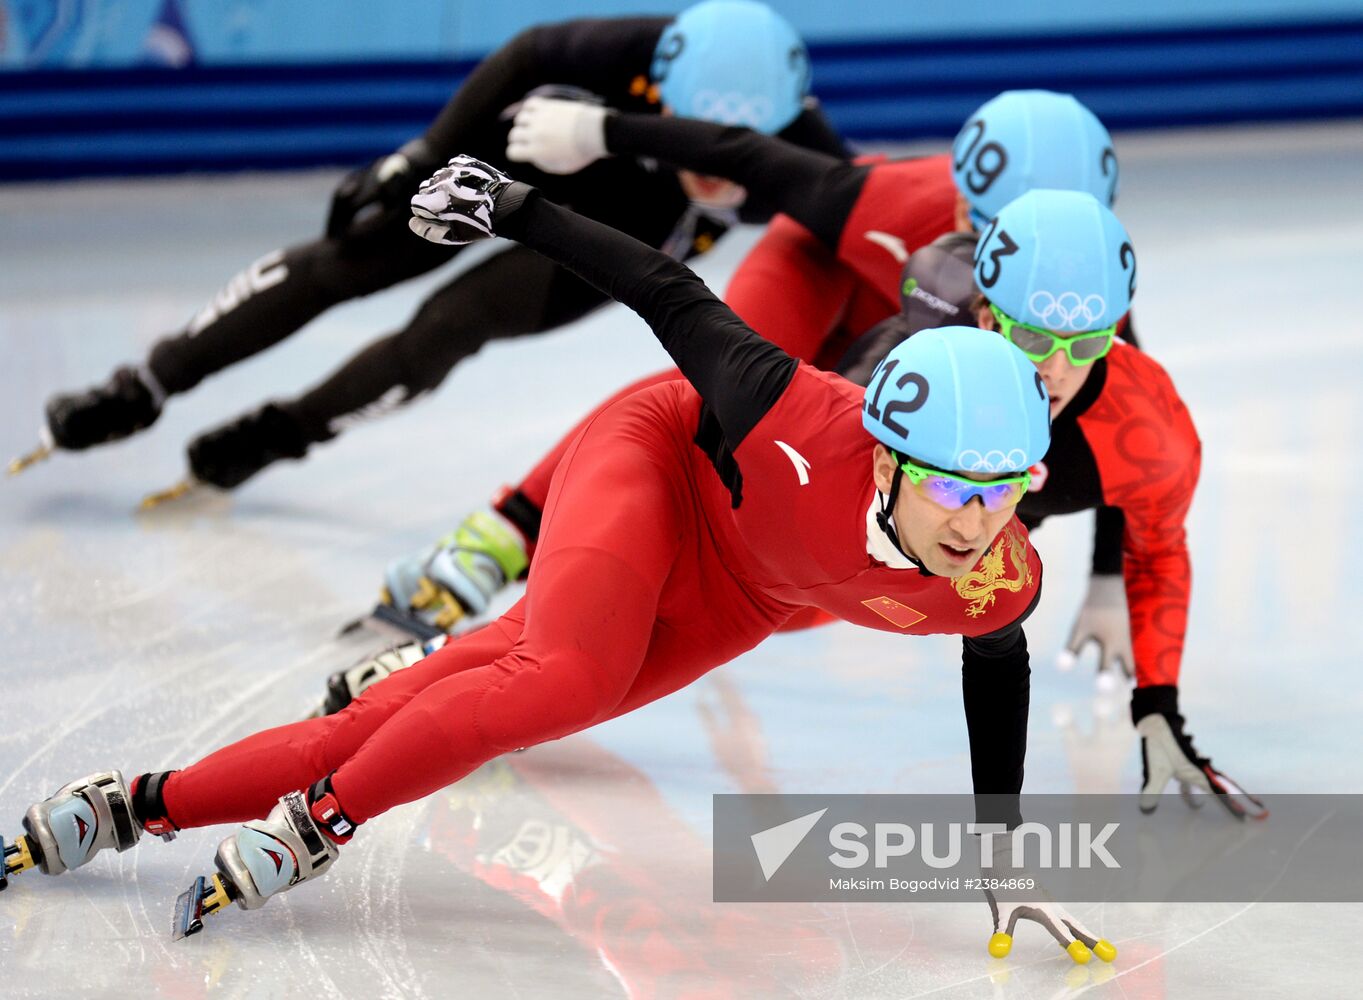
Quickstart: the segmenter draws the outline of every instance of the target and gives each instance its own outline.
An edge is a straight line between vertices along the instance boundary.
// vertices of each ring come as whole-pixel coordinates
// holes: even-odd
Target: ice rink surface
[[[1268,998],[1357,996],[1363,905],[1077,905],[1074,911],[1121,950],[1114,966],[1076,968],[1039,928],[1025,925],[1008,960],[988,958],[989,910],[979,905],[717,906],[709,902],[710,794],[743,790],[806,792],[966,791],[970,785],[955,639],[906,639],[839,626],[778,638],[677,695],[586,734],[492,763],[456,786],[369,823],[329,875],[249,915],[233,908],[195,939],[170,941],[173,898],[210,864],[224,828],[190,831],[168,846],[153,839],[57,880],[27,873],[0,897],[0,997],[981,997]],[[183,445],[198,431],[315,382],[370,337],[399,325],[443,273],[330,312],[291,340],[174,400],[153,430],[125,444],[54,460],[0,486],[0,828],[13,837],[26,807],[75,777],[114,766],[129,774],[184,765],[229,740],[302,715],[321,694],[323,678],[378,643],[333,638],[337,625],[372,602],[385,560],[428,543],[522,471],[585,408],[629,378],[664,366],[665,356],[636,317],[615,306],[554,335],[491,346],[456,370],[434,396],[318,449],[306,463],[277,466],[237,492],[137,515],[138,498],[183,474]],[[1359,301],[1363,224],[1363,128],[1351,123],[1121,136],[1121,214],[1139,249],[1139,334],[1185,395],[1204,441],[1204,469],[1190,524],[1195,579],[1181,700],[1199,749],[1256,792],[1363,792],[1363,573],[1359,573],[1363,348]],[[334,173],[0,187],[0,456],[29,449],[48,393],[93,383],[182,323],[232,274],[268,250],[319,231]],[[1053,667],[1086,584],[1090,518],[1048,522],[1034,537],[1048,568],[1045,599],[1029,625],[1034,671],[1028,791],[1134,791],[1141,769],[1124,693],[1098,699],[1089,666],[1062,675]],[[717,290],[756,232],[732,235],[698,269]],[[1233,822],[1210,808],[1188,822]]]

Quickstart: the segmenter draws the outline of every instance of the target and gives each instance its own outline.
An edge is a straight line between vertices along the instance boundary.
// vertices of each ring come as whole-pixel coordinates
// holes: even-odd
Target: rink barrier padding
[[[1096,33],[851,40],[810,44],[816,92],[844,134],[861,141],[951,137],[971,110],[1004,88],[1039,87],[1074,92],[1114,130],[1261,121],[1319,119],[1363,115],[1363,18],[1228,29],[1130,30]],[[0,180],[350,165],[393,149],[425,127],[477,61],[251,65],[15,72],[0,73]]]

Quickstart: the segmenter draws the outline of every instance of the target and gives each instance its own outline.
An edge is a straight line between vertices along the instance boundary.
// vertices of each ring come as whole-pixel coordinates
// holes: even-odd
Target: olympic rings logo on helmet
[[[1028,308],[1048,329],[1082,331],[1096,328],[1107,310],[1107,302],[1103,296],[1095,293],[1084,297],[1073,291],[1062,292],[1058,295],[1044,290],[1033,291],[1028,301]]]
[[[977,450],[971,449],[961,451],[956,458],[955,467],[961,471],[980,473],[998,473],[1022,470],[1027,467],[1027,456],[1021,449],[1015,448],[1005,453],[999,450],[991,450],[983,454]]]
[[[774,116],[774,105],[771,99],[764,95],[750,95],[735,91],[720,92],[712,89],[699,90],[692,99],[690,113],[694,117],[707,121],[730,125],[739,125],[759,129]]]

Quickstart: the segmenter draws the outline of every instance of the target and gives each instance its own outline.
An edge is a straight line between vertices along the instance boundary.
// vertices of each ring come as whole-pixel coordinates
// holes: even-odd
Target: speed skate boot
[[[235,488],[271,464],[282,459],[299,459],[304,456],[310,443],[298,421],[284,409],[275,403],[268,403],[257,410],[199,436],[190,442],[187,450],[191,475],[197,480],[226,490]]]
[[[449,639],[443,632],[426,642],[411,642],[394,645],[363,659],[348,669],[334,673],[327,679],[327,693],[321,704],[311,717],[331,715],[340,712],[372,685],[398,671],[413,666],[435,650],[443,647]]]
[[[285,409],[269,402],[257,410],[202,434],[191,441],[187,449],[189,476],[170,488],[150,494],[142,500],[142,509],[149,509],[186,495],[206,485],[223,490],[234,489],[274,462],[285,458],[298,459],[303,458],[311,442],[298,422]]]
[[[339,846],[352,838],[354,827],[340,810],[327,777],[306,792],[296,791],[284,795],[266,818],[249,822],[219,845],[215,860],[217,874],[200,877],[176,902],[173,935],[176,940],[203,930],[202,917],[221,911],[229,901],[248,911],[262,907],[270,897],[325,873],[339,855]]]
[[[8,877],[36,866],[45,874],[56,875],[87,864],[99,851],[108,848],[125,851],[137,844],[144,828],[133,812],[133,797],[119,770],[94,774],[66,785],[49,798],[31,807],[22,821],[26,832],[10,845],[0,839],[4,857],[4,868],[0,878],[0,890],[6,886]],[[161,833],[167,839],[173,838],[169,825]]]
[[[55,395],[47,402],[45,423],[38,448],[10,463],[9,472],[15,474],[32,464],[47,457],[56,449],[77,451],[126,438],[154,423],[160,414],[165,393],[148,370],[125,366],[116,370],[106,382],[80,392]]]
[[[518,528],[502,515],[490,510],[477,510],[467,516],[453,532],[438,541],[433,548],[417,556],[396,560],[387,567],[381,601],[448,632],[464,618],[485,614],[494,596],[527,570],[529,563],[527,545]]]

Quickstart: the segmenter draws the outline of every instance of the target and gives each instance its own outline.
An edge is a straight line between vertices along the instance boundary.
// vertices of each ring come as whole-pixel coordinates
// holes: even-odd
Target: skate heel
[[[178,896],[174,911],[173,940],[179,940],[200,932],[203,928],[203,917],[219,912],[238,897],[237,890],[231,881],[220,873],[209,876],[199,876],[187,891]]]
[[[10,876],[19,874],[39,865],[42,860],[40,848],[27,835],[21,835],[12,843],[8,843],[0,836],[0,857],[4,861],[0,866],[0,892],[7,888]]]

